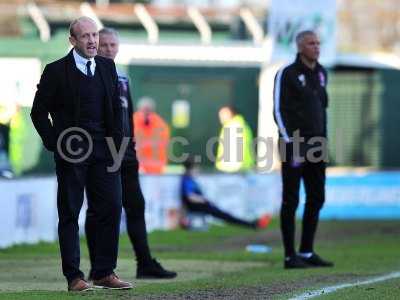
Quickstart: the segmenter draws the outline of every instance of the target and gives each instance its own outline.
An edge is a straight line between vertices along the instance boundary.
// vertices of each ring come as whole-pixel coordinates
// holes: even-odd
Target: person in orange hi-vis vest
[[[155,111],[155,105],[154,100],[148,97],[142,97],[138,103],[138,110],[133,114],[134,131],[136,142],[136,149],[139,162],[139,170],[145,173],[152,174],[159,174],[163,172],[168,161],[168,147],[170,136],[170,130],[167,124]]]

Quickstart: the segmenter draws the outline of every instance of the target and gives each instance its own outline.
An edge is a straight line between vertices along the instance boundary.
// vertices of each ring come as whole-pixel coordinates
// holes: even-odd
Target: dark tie
[[[86,64],[86,73],[88,77],[92,77],[93,75],[90,67],[92,62],[90,61],[89,60]]]

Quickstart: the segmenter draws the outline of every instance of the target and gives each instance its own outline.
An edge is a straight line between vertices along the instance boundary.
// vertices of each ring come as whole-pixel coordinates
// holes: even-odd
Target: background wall
[[[204,158],[202,167],[212,167],[213,163],[206,159],[206,143],[212,137],[218,137],[221,126],[218,119],[218,111],[222,106],[230,104],[237,108],[240,114],[242,114],[251,127],[254,134],[257,134],[258,110],[258,86],[257,81],[259,72],[259,68],[239,67],[196,67],[138,66],[133,65],[128,67],[128,74],[132,80],[133,97],[135,104],[142,96],[151,96],[157,103],[157,111],[170,125],[172,137],[177,136],[184,137],[191,144],[184,147],[177,146],[173,148],[175,155],[179,155],[182,151],[193,154],[200,154]],[[181,128],[174,126],[172,110],[175,100],[186,100],[189,106],[189,122],[188,126]]]

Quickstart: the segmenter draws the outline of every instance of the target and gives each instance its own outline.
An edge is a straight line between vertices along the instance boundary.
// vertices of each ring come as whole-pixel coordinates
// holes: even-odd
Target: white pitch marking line
[[[400,272],[394,272],[385,275],[373,278],[363,281],[359,281],[352,283],[348,283],[332,286],[325,287],[320,289],[307,292],[289,299],[290,300],[301,300],[308,299],[323,295],[334,292],[340,289],[356,286],[361,285],[366,285],[374,283],[388,280],[398,278],[400,277]]]

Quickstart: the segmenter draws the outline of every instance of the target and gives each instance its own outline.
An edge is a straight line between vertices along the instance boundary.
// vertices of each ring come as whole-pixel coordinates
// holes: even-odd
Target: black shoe
[[[150,263],[148,264],[142,265],[138,265],[136,278],[139,279],[171,279],[176,277],[178,273],[171,271],[166,270],[160,265],[162,264],[158,263],[156,259],[152,259]]]
[[[299,269],[308,268],[309,266],[307,263],[302,260],[299,256],[295,255],[292,256],[284,261],[284,268],[287,269]]]
[[[316,254],[312,254],[312,256],[308,258],[301,258],[304,262],[312,267],[333,267],[334,265],[333,263],[322,259],[321,257]]]

